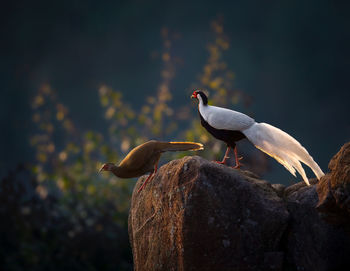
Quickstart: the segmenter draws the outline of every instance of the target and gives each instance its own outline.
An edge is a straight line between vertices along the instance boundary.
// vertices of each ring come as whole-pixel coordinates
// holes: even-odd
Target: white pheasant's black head
[[[112,163],[107,163],[103,164],[99,171],[99,172],[104,171],[110,171],[116,166]]]
[[[195,98],[199,101],[203,101],[201,102],[205,105],[209,104],[208,103],[208,99],[206,95],[203,91],[197,90],[195,90],[192,95],[191,98]]]

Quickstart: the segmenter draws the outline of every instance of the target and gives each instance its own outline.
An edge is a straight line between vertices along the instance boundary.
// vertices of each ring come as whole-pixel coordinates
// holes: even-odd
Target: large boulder
[[[325,176],[317,185],[317,191],[319,198],[319,202],[317,206],[318,210],[322,213],[325,219],[332,223],[341,225],[350,231],[350,142],[343,146],[340,150],[331,160],[329,164],[330,173]]]
[[[129,217],[129,234],[133,251],[135,270],[258,270],[265,267],[269,270],[281,270],[284,254],[281,248],[281,237],[287,226],[289,214],[284,203],[270,183],[258,179],[253,175],[208,161],[198,157],[186,157],[180,160],[173,161],[160,168],[159,172],[153,180],[139,193],[134,192]],[[142,177],[135,187],[135,191],[139,188],[145,177]]]
[[[135,270],[303,270],[307,271],[316,270],[320,271],[347,270],[346,266],[350,266],[350,246],[349,215],[350,190],[349,186],[350,144],[346,144],[330,163],[331,172],[318,181],[312,178],[310,187],[301,182],[288,187],[278,184],[272,185],[247,171],[236,170],[195,156],[173,161],[161,167],[153,180],[140,193],[136,192],[147,176],[140,178],[134,189],[129,217],[129,236],[133,252]]]
[[[347,270],[344,266],[350,266],[350,240],[343,228],[330,223],[319,214],[317,207],[319,201],[316,189],[316,179],[310,180],[311,186],[307,186],[303,183],[298,183],[286,188],[284,193],[284,197],[290,216],[288,227],[285,233],[284,247],[285,255],[284,270],[326,271]]]

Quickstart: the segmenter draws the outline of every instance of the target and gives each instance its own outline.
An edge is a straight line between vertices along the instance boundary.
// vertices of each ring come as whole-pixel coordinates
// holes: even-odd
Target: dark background
[[[152,58],[152,53],[161,49],[161,28],[165,26],[181,35],[180,41],[174,51],[183,61],[171,88],[176,103],[191,103],[187,95],[175,95],[186,89],[194,82],[205,61],[207,53],[205,47],[209,34],[210,22],[219,15],[223,17],[225,31],[230,40],[230,48],[225,54],[225,60],[236,75],[235,87],[252,96],[254,100],[250,109],[256,120],[270,123],[288,132],[300,141],[326,172],[329,160],[350,137],[349,106],[350,28],[349,5],[346,1],[273,1],[250,0],[246,1],[203,1],[197,2],[159,1],[11,1],[1,6],[1,61],[0,65],[1,83],[0,115],[1,119],[0,148],[0,175],[4,176],[8,170],[20,163],[34,161],[33,152],[28,139],[32,132],[30,101],[42,83],[49,83],[57,92],[61,100],[69,107],[72,117],[82,130],[92,129],[104,132],[103,114],[97,98],[97,87],[103,83],[123,92],[126,100],[136,106],[149,96],[154,94],[160,76],[161,62]],[[265,177],[275,179],[290,174],[273,161],[272,171]],[[193,109],[193,118],[197,118],[197,112]]]
[[[161,33],[165,27],[178,38],[172,45],[171,57],[177,57],[176,75],[170,84],[172,108],[188,107],[190,114],[167,139],[185,132],[194,120],[199,122],[196,106],[189,98],[193,87],[204,87],[197,83],[209,56],[207,47],[214,36],[210,26],[212,22],[221,18],[230,46],[223,54],[223,59],[235,74],[233,91],[252,98],[250,106],[245,106],[240,102],[231,108],[250,114],[259,122],[267,122],[288,132],[302,143],[325,172],[330,159],[350,137],[349,105],[350,35],[350,10],[347,1],[298,0],[292,1],[267,1],[257,0],[235,1],[168,1],[14,1],[0,4],[0,89],[0,270],[132,270],[132,256],[128,238],[127,216],[134,182],[129,180],[121,181],[110,174],[98,175],[96,165],[105,161],[108,153],[116,160],[126,153],[116,155],[118,142],[106,142],[106,149],[99,140],[108,138],[108,130],[114,122],[120,124],[120,120],[114,119],[107,122],[98,91],[102,84],[123,93],[123,103],[130,104],[138,113],[148,97],[157,97],[164,67],[162,57],[164,38]],[[57,100],[69,109],[69,116],[79,135],[66,139],[60,131],[45,142],[30,146],[30,138],[46,131],[45,127],[38,132],[38,123],[33,122],[32,102],[35,97],[52,98],[56,92]],[[267,158],[268,164],[256,163],[269,170],[262,177],[274,183],[290,184],[301,180],[300,176],[296,179],[272,158]],[[79,151],[65,162],[59,161],[60,153],[67,142],[75,143]],[[55,152],[47,162],[37,162],[36,157],[48,143],[56,145]],[[55,112],[55,105],[46,102],[44,106],[36,109],[39,117],[45,116],[45,106]],[[103,159],[86,151],[86,146],[93,146],[94,150],[106,153]],[[128,134],[126,129],[121,134],[131,137],[131,142],[143,132]],[[37,92],[43,86],[50,86],[50,95]],[[244,143],[239,145],[239,150],[253,148]],[[216,139],[211,139],[206,145],[208,150]],[[109,91],[108,101],[116,93]],[[260,158],[257,150],[251,157]],[[117,141],[126,139],[116,134]],[[162,163],[171,159],[165,156]],[[309,169],[308,176],[313,176]]]

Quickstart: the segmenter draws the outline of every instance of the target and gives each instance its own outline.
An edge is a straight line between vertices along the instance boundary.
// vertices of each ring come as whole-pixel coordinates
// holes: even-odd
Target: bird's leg
[[[230,147],[228,146],[227,145],[227,149],[224,156],[222,161],[221,162],[219,161],[215,161],[216,163],[221,164],[225,164],[227,159],[230,158],[228,155],[230,151]]]
[[[147,183],[152,177],[154,173],[153,171],[147,178],[138,190],[137,193],[138,193],[144,188]]]
[[[158,167],[159,158],[154,167],[154,170],[147,178],[138,190],[137,193],[139,193],[152,178],[153,180],[154,175],[157,171],[157,165]]]
[[[157,173],[157,170],[159,159],[158,159],[154,167],[154,174]]]
[[[238,157],[237,152],[237,148],[235,145],[234,152],[235,156],[236,166],[232,167],[235,169],[239,169],[240,168],[242,164],[239,162],[243,157]]]

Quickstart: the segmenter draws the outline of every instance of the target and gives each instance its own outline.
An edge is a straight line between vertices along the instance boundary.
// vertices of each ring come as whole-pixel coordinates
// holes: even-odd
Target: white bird
[[[288,134],[280,129],[266,123],[258,123],[252,118],[242,113],[228,109],[209,105],[207,96],[201,91],[194,91],[191,98],[195,98],[199,101],[198,108],[202,126],[217,139],[224,141],[227,145],[227,149],[224,157],[222,161],[217,163],[225,164],[231,147],[234,149],[236,164],[235,169],[240,167],[239,159],[237,156],[236,142],[242,139],[246,138],[259,149],[275,159],[285,167],[292,175],[296,177],[296,170],[300,174],[307,185],[309,185],[309,181],[300,162],[302,162],[311,168],[318,180],[325,175],[320,168],[307,151],[298,141]]]

